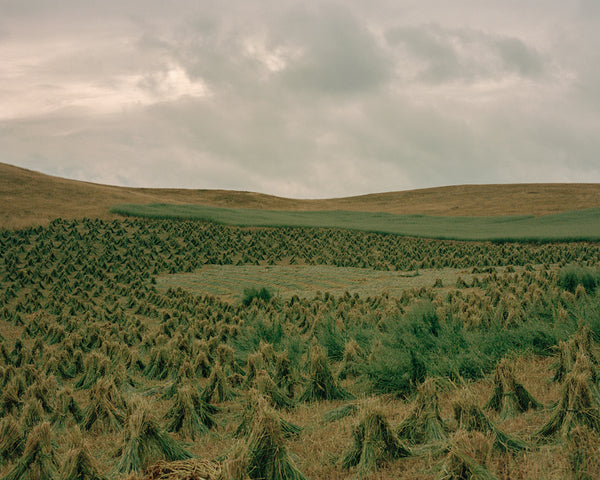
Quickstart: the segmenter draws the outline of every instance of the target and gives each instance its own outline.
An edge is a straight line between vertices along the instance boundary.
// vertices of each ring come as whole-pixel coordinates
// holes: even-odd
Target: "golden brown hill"
[[[373,194],[342,198],[315,200],[291,199],[250,192],[219,190],[168,189],[134,188],[110,186],[60,178],[5,164],[0,163],[0,228],[19,228],[45,224],[55,218],[113,218],[108,209],[114,205],[124,203],[154,203],[200,204],[219,207],[306,211],[333,210],[384,212],[400,214],[422,214],[448,216],[489,216],[527,214],[540,215],[600,206],[600,184],[520,184],[498,185],[465,185]]]

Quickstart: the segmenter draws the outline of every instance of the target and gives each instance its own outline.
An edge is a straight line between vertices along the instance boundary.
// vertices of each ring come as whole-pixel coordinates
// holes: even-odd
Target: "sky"
[[[323,0],[172,0],[0,0],[0,162],[74,179],[133,187],[216,188],[254,191],[295,198],[326,198],[459,184],[554,182],[600,182],[600,0],[346,0],[338,2]]]

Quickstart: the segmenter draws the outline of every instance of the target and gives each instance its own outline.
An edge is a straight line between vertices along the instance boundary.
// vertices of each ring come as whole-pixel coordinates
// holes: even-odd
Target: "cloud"
[[[386,39],[392,47],[403,47],[405,52],[421,63],[410,62],[418,69],[417,80],[436,84],[453,81],[473,82],[514,73],[524,77],[538,77],[544,72],[544,63],[541,56],[534,48],[527,45],[520,39],[468,29],[449,29],[436,25],[425,25],[421,26],[406,26],[393,28],[386,32]]]
[[[551,0],[528,2],[431,1],[382,2],[376,7],[359,0],[345,2],[273,0],[258,3],[230,0],[226,3],[182,1],[176,6],[155,0],[90,2],[34,0],[23,2],[0,0],[0,31],[7,32],[0,40],[0,152],[0,161],[79,179],[134,186],[243,189],[297,197],[328,197],[449,184],[536,181],[599,181],[598,96],[600,33],[591,17],[594,6],[583,0],[579,5]]]
[[[285,32],[279,32],[279,38],[290,50],[302,52],[290,60],[283,74],[283,82],[295,89],[313,89],[330,94],[343,94],[367,91],[381,86],[389,77],[389,67],[388,60],[373,35],[348,9],[337,6],[326,6],[314,10],[302,9],[292,11],[285,20]]]

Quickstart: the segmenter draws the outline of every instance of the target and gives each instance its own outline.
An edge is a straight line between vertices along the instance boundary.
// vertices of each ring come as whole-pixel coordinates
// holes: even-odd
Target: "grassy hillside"
[[[270,227],[283,226],[306,227],[329,227],[431,238],[466,240],[547,241],[594,240],[600,239],[600,208],[596,208],[538,216],[527,215],[495,217],[442,217],[427,215],[399,215],[388,213],[354,212],[342,211],[300,212],[242,209],[231,209],[193,205],[171,205],[163,204],[133,205],[114,206],[113,212],[131,216],[151,218],[172,218],[205,220],[229,225]]]
[[[543,215],[595,207],[600,207],[600,184],[526,184],[504,185],[465,185],[373,194],[345,198],[314,200],[297,200],[249,192],[218,190],[166,189],[129,188],[109,186],[59,178],[0,163],[0,228],[21,228],[33,225],[44,225],[54,218],[111,218],[110,208],[117,204],[141,204],[156,203],[189,204],[228,208],[246,208],[260,210],[297,211],[319,211],[334,210],[368,212],[379,212],[408,215],[417,214],[449,216]]]

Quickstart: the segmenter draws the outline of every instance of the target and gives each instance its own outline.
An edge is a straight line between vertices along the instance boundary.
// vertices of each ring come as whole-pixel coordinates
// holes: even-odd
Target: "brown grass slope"
[[[185,204],[200,204],[219,207],[298,211],[339,210],[451,216],[487,216],[529,214],[540,215],[600,206],[600,184],[518,184],[496,185],[463,185],[373,194],[342,198],[311,200],[290,199],[258,193],[239,191],[191,189],[160,189],[117,187],[60,178],[5,164],[0,162],[0,228],[22,228],[35,225],[43,225],[55,218],[113,218],[108,209],[113,205],[123,203],[137,203],[142,204],[155,202]]]

